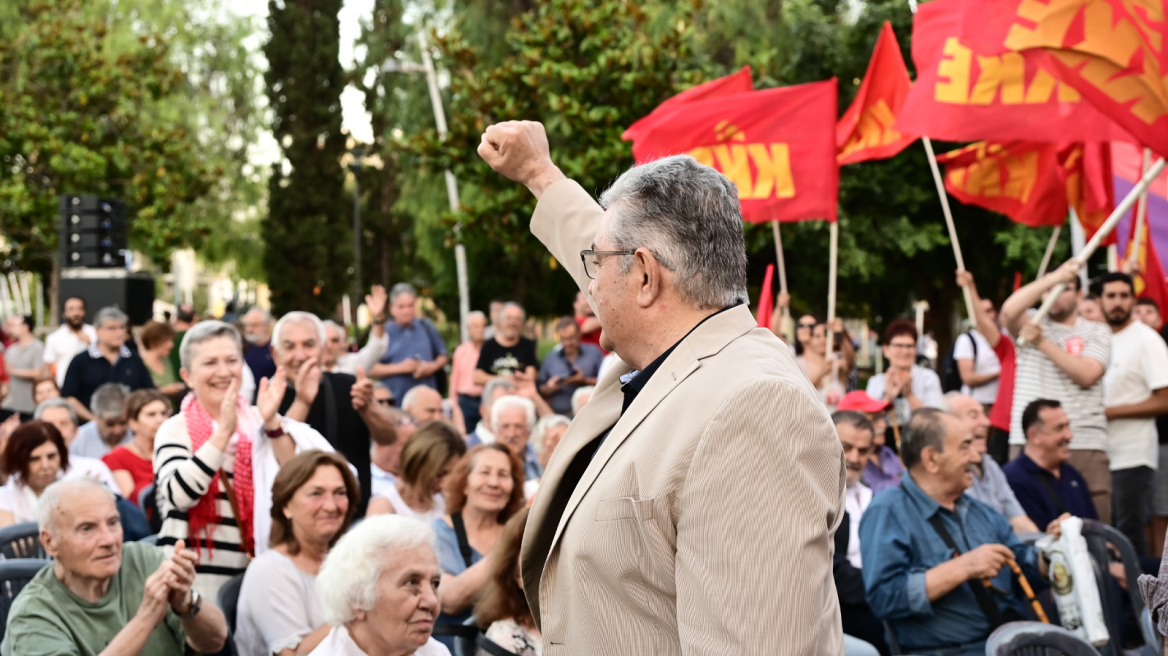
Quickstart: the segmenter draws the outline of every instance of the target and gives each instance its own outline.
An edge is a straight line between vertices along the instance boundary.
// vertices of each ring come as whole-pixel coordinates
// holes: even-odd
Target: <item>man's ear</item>
[[[58,545],[56,544],[55,537],[52,532],[44,528],[42,528],[40,532],[40,539],[43,549],[50,558],[56,558],[58,554]]]
[[[660,298],[664,289],[664,277],[669,271],[645,248],[639,248],[633,256],[634,260],[630,274],[638,276],[638,283],[637,302],[640,307],[645,308],[649,307]]]

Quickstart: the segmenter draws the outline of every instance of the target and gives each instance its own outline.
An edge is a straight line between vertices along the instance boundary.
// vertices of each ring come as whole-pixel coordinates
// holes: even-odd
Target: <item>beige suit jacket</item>
[[[745,305],[712,316],[680,342],[623,415],[620,377],[631,369],[623,362],[606,370],[594,394],[563,437],[543,477],[528,520],[521,553],[521,569],[531,608],[544,636],[545,656],[637,654],[842,655],[841,617],[832,576],[833,534],[843,515],[844,471],[841,447],[824,405],[785,347],[770,331],[759,329]],[[562,181],[546,190],[533,216],[532,229],[583,289],[588,287],[578,252],[591,246],[602,210],[576,182]],[[587,447],[612,428],[590,461]]]

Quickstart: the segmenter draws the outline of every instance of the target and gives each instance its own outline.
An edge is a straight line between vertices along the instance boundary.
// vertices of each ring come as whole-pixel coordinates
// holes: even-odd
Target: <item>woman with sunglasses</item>
[[[832,322],[833,342],[832,358],[827,357],[827,324],[815,322],[810,328],[811,338],[796,359],[800,366],[822,395],[827,406],[833,411],[849,388],[849,378],[854,366],[855,355],[853,347],[840,318],[836,317]],[[804,318],[800,317],[800,328],[805,323]]]

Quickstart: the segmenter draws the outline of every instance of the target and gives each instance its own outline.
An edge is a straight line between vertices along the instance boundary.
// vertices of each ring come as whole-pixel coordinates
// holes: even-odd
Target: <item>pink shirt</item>
[[[473,377],[477,362],[479,358],[481,347],[476,345],[470,340],[459,345],[453,353],[450,389],[456,394],[463,394],[475,397],[481,397],[483,390],[483,386],[474,384]]]

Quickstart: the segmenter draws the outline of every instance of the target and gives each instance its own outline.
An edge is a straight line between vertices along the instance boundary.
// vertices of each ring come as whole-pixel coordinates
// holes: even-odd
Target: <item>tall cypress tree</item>
[[[352,259],[350,209],[346,200],[341,158],[345,150],[345,138],[341,131],[341,96],[344,72],[338,60],[339,38],[338,13],[342,0],[270,0],[268,21],[271,37],[264,49],[269,65],[265,76],[270,103],[273,110],[273,134],[282,151],[283,160],[274,165],[269,185],[269,212],[262,225],[266,246],[264,260],[274,311],[309,310],[328,317],[347,288],[348,272]]]

